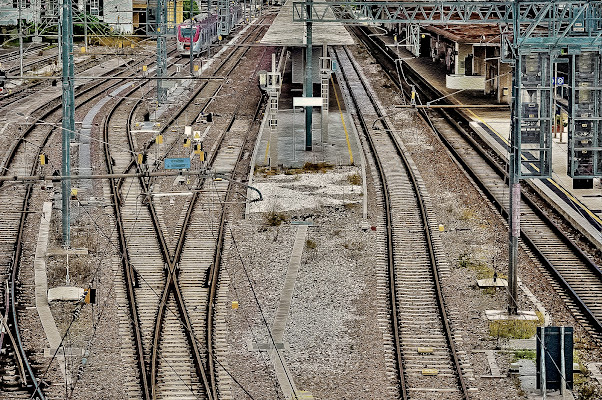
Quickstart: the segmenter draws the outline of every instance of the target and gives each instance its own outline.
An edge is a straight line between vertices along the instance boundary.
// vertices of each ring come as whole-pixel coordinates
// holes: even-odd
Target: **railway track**
[[[20,50],[18,49],[12,51],[6,52],[0,55],[0,63],[5,64],[14,62],[18,62],[20,58]],[[33,43],[23,50],[23,57],[27,56],[28,54],[36,52],[46,47],[46,45],[42,44],[33,44]]]
[[[384,268],[388,271],[392,329],[401,398],[448,399],[468,399],[468,389],[463,377],[461,364],[456,351],[439,283],[440,276],[449,272],[446,266],[439,263],[428,217],[429,209],[424,187],[413,163],[405,154],[403,146],[391,131],[385,117],[347,49],[335,48],[334,52],[344,78],[344,83],[353,102],[364,136],[370,148],[382,187],[382,199],[385,215],[379,227],[385,234],[384,248],[386,255]],[[372,121],[381,121],[385,131],[372,129]]]
[[[561,295],[570,299],[567,305],[578,321],[589,331],[593,338],[602,344],[602,303],[599,298],[602,291],[602,272],[591,256],[587,255],[569,235],[553,219],[561,219],[554,211],[544,210],[537,204],[548,203],[523,189],[521,208],[521,242],[531,250],[542,267],[554,281],[556,286],[563,289]],[[478,134],[471,129],[468,123],[468,117],[460,111],[452,109],[421,111],[423,116],[430,119],[433,129],[443,143],[500,212],[507,221],[508,195],[506,161],[503,155],[493,156],[494,151],[478,139]],[[409,85],[414,84],[423,102],[442,97],[428,82],[404,63],[404,69],[407,82],[399,82],[398,78],[390,74],[391,80],[407,94],[411,91]],[[372,36],[367,36],[358,29],[354,29],[358,36],[373,52],[385,71],[395,71],[395,62],[391,53],[383,48]]]
[[[7,321],[11,322],[11,330],[16,340],[12,345],[15,349],[15,357],[22,385],[27,381],[29,386],[33,386],[37,396],[44,399],[44,395],[38,386],[34,371],[29,363],[25,347],[20,338],[20,331],[17,315],[18,296],[22,297],[18,288],[19,269],[23,244],[23,236],[29,212],[29,205],[36,183],[10,185],[3,181],[0,185],[0,199],[2,206],[3,217],[1,223],[2,232],[0,248],[0,261],[3,265],[7,265],[0,276],[3,285],[0,290],[8,300],[4,302]],[[43,153],[53,133],[60,131],[57,126],[41,125],[34,122],[19,132],[18,137],[12,141],[3,160],[0,175],[5,176],[30,175],[36,175],[39,167],[39,155]],[[82,90],[77,93],[78,102],[76,107],[81,107],[104,94],[104,91],[119,84],[120,81],[100,81],[88,85]],[[55,103],[33,111],[36,120],[51,120],[55,123],[60,123],[60,98]],[[19,391],[12,393],[17,396]]]
[[[177,395],[181,398],[199,398],[216,399],[221,391],[227,391],[227,384],[219,386],[214,365],[213,332],[221,250],[224,235],[225,214],[222,205],[227,199],[231,184],[226,180],[211,181],[201,177],[194,177],[192,189],[181,208],[182,212],[173,234],[166,234],[174,221],[166,224],[165,210],[161,202],[154,199],[150,183],[146,178],[112,179],[110,189],[113,200],[120,239],[126,291],[131,312],[135,352],[130,352],[130,357],[138,367],[139,389],[132,388],[127,392],[139,392],[142,398],[160,398]],[[105,125],[105,157],[110,173],[115,171],[146,170],[147,166],[138,164],[135,159],[138,153],[147,153],[149,169],[158,168],[162,161],[181,141],[181,135],[168,135],[168,130],[177,124],[185,109],[193,104],[199,106],[194,122],[220,91],[223,85],[221,81],[209,80],[198,87],[183,107],[169,117],[158,133],[165,134],[166,153],[159,152],[153,139],[141,144],[129,128],[135,124],[136,109],[142,102],[121,99],[111,111]],[[227,128],[216,138],[207,163],[208,167],[227,174],[233,171],[240,157],[243,141],[239,136],[245,124],[232,116]],[[230,75],[250,48],[237,47],[215,70],[222,76]],[[244,39],[253,41],[266,31],[264,27],[256,27]],[[126,114],[125,130],[119,119]],[[153,182],[153,188],[162,186],[162,182]]]

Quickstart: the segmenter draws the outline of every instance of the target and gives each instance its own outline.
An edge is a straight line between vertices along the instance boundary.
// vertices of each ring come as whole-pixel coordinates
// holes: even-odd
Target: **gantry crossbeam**
[[[504,26],[521,27],[517,45],[543,45],[566,46],[577,42],[581,45],[594,46],[602,44],[602,1],[459,1],[407,2],[361,1],[303,2],[293,2],[293,20],[304,22],[344,22],[402,23],[427,25],[440,24],[497,24]]]

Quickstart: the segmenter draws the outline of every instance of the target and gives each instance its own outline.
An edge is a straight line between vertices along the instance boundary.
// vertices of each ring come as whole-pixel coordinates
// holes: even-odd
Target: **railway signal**
[[[85,295],[84,301],[88,304],[96,304],[96,289],[94,288],[89,288],[84,291]]]

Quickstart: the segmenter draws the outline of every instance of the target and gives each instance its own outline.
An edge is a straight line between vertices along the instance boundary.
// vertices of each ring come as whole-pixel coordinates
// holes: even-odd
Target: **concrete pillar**
[[[497,101],[501,104],[510,104],[512,99],[511,97],[512,79],[512,65],[505,63],[500,62],[499,65],[498,72],[499,76],[497,80],[498,82],[498,86],[497,90],[498,96]]]
[[[465,68],[465,60],[468,55],[472,53],[472,45],[463,43],[455,43],[456,51],[455,74],[465,74],[466,69]]]

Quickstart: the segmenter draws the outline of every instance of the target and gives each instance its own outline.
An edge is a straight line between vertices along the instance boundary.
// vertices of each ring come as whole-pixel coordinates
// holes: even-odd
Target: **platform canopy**
[[[306,44],[305,39],[305,23],[301,21],[297,22],[293,22],[293,0],[287,0],[273,22],[261,41],[262,44],[281,46],[303,46]],[[342,24],[337,22],[327,22],[313,25],[313,37],[312,42],[314,46],[319,46],[324,44],[331,45],[353,45],[354,42],[351,36]],[[317,0],[313,3],[318,4],[324,0]]]

